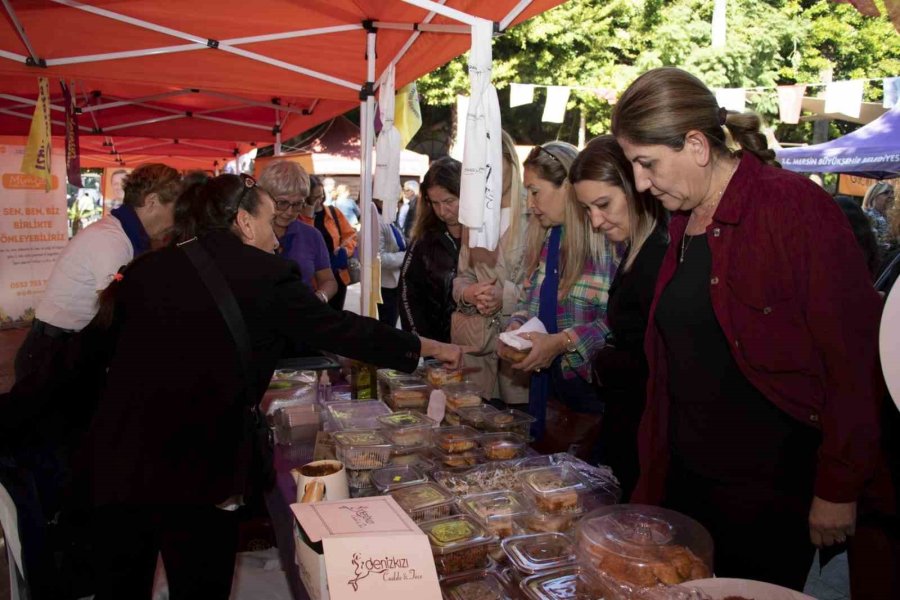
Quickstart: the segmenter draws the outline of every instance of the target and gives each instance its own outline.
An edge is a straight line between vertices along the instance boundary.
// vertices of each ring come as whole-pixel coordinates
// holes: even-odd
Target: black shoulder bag
[[[275,479],[273,444],[271,432],[259,410],[258,401],[253,392],[252,379],[250,337],[241,312],[233,293],[220,270],[215,264],[209,254],[196,239],[191,239],[178,245],[185,252],[216,302],[218,308],[234,339],[242,367],[243,393],[245,400],[245,432],[252,436],[253,452],[249,467],[248,480],[263,490],[268,490],[274,485]]]

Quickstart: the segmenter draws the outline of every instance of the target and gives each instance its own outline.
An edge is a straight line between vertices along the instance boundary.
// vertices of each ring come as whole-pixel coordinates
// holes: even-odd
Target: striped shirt
[[[561,358],[561,369],[565,378],[572,379],[577,374],[587,381],[591,380],[591,363],[596,352],[605,345],[609,329],[606,319],[606,315],[609,289],[622,255],[622,246],[609,244],[604,240],[607,250],[603,264],[598,264],[590,257],[585,262],[582,275],[575,283],[563,299],[558,301],[557,312],[557,331],[568,333],[574,344],[575,352],[564,352]],[[540,298],[540,289],[545,277],[549,235],[549,229],[543,245],[539,266],[533,274],[524,281],[525,300],[518,305],[510,320],[522,323],[539,314]]]

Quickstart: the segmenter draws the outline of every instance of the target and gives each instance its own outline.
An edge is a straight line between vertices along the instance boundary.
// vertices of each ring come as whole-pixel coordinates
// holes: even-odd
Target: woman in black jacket
[[[433,162],[425,176],[421,188],[423,192],[418,208],[410,246],[401,268],[400,285],[400,308],[402,325],[404,330],[445,342],[450,342],[450,324],[455,305],[452,295],[452,284],[456,275],[462,232],[462,227],[458,218],[461,163],[449,157],[444,157]]]
[[[394,369],[413,371],[420,355],[433,355],[457,366],[461,349],[403,332],[374,320],[334,310],[317,299],[302,280],[296,263],[275,255],[274,203],[250,178],[224,174],[203,185],[196,195],[197,238],[140,258],[129,267],[104,300],[115,299],[112,326],[114,346],[105,389],[80,456],[81,478],[96,516],[93,529],[97,574],[97,599],[149,597],[158,552],[162,553],[172,598],[229,598],[237,539],[235,510],[248,494],[260,492],[264,443],[255,435],[260,417],[257,409],[278,360],[288,348],[299,343]],[[198,248],[223,281],[241,318],[226,320],[228,293],[212,294],[192,255]],[[245,323],[247,360],[242,355],[231,326],[238,319]]]
[[[645,402],[648,369],[643,344],[657,277],[668,243],[666,210],[650,194],[636,192],[633,171],[613,135],[604,135],[591,140],[571,165],[569,175],[577,200],[585,209],[595,233],[604,235],[611,243],[626,243],[626,251],[610,288],[607,312],[611,333],[606,345],[594,359],[595,379],[606,402],[606,410],[594,458],[612,467],[622,486],[623,501],[627,501],[638,478],[637,433]]]

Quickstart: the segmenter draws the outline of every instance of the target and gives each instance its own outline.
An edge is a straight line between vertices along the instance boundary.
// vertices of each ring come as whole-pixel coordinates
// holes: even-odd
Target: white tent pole
[[[0,99],[4,99],[12,101],[20,102],[29,106],[35,106],[38,101],[14,95],[0,93]],[[64,112],[65,108],[61,106],[53,104],[49,104],[50,108],[60,112]],[[16,108],[14,107],[6,107],[9,108]]]
[[[119,130],[125,128],[157,123],[185,118],[188,117],[184,114],[177,115],[173,115],[143,120],[134,122],[117,124],[105,127],[101,130],[104,132]]]
[[[471,26],[477,22],[478,17],[452,8],[447,7],[439,3],[432,0],[401,0],[404,2],[421,8],[426,9]]]
[[[390,64],[398,65],[400,61],[413,44],[422,33],[419,31],[415,31],[407,40],[398,52]],[[437,14],[437,13],[433,11],[428,13],[421,23],[425,24],[429,24]],[[444,3],[448,0],[439,0],[440,5]]]
[[[279,111],[275,109],[275,133],[274,152],[274,156],[280,156],[282,152],[281,120]]]
[[[34,50],[26,33],[24,28],[18,18],[9,1],[10,0],[0,0],[5,8],[8,15],[21,39],[22,42],[28,52],[33,63],[39,64],[40,59]]]
[[[26,56],[3,50],[0,50],[0,58],[5,58],[13,61],[19,63],[24,63],[28,58]]]
[[[531,4],[533,0],[522,0],[500,21],[499,28],[501,32],[506,30],[513,21]]]
[[[163,93],[126,100],[122,100],[86,106],[81,109],[82,113],[87,113],[136,104],[153,101],[176,96],[186,95],[191,93],[191,89],[182,89]]]
[[[430,32],[435,33],[470,34],[470,27],[466,25],[438,24],[418,23],[398,23],[375,21],[374,26],[379,29]]]
[[[364,95],[361,99],[361,149],[360,210],[362,225],[360,232],[361,236],[360,247],[360,260],[362,267],[360,297],[360,314],[366,316],[375,316],[370,313],[370,299],[374,282],[371,281],[371,268],[377,257],[370,255],[370,237],[379,233],[370,231],[368,216],[372,198],[373,180],[372,157],[374,142],[374,85],[376,64],[376,31],[368,31],[367,36],[367,78],[364,87]]]
[[[250,106],[255,106],[265,108],[270,108],[277,107],[277,110],[287,113],[293,113],[303,115],[304,113],[303,109],[296,108],[291,106],[286,106],[269,102],[258,101],[231,94],[201,89],[196,92],[203,95],[234,101]]]
[[[213,117],[200,114],[194,114],[192,118],[203,120],[244,127],[265,131],[271,133],[271,127],[257,124],[244,122],[231,119],[217,117]]]
[[[10,116],[12,116],[31,121],[33,119],[33,115],[29,114],[25,114],[19,113],[15,111],[3,108],[0,108],[0,114],[4,114]],[[65,127],[65,122],[58,120],[51,120],[51,123],[57,125]],[[90,133],[92,131],[90,127],[83,126],[79,125],[79,130]]]

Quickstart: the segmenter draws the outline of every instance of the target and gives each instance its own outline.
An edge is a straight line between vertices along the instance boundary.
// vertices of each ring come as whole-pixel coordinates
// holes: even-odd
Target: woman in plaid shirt
[[[539,317],[548,332],[522,334],[534,344],[525,359],[517,360],[502,343],[498,343],[498,355],[513,363],[512,367],[532,373],[528,411],[537,419],[532,432],[537,441],[536,448],[545,453],[569,450],[586,458],[592,447],[602,418],[603,405],[590,384],[591,359],[604,344],[608,330],[605,319],[609,287],[620,256],[619,250],[601,237],[592,235],[582,210],[571,196],[571,187],[567,179],[568,170],[577,154],[575,146],[562,142],[550,142],[533,149],[524,162],[524,181],[532,214],[526,238],[524,300],[513,315],[507,330],[516,330],[531,317]]]

